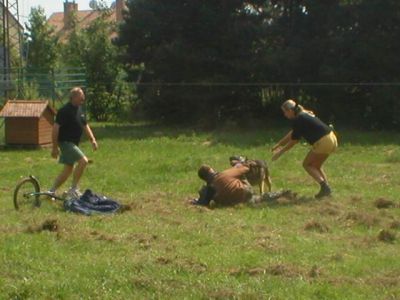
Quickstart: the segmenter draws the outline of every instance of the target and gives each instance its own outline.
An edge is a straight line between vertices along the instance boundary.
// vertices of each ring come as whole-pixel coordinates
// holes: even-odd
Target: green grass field
[[[274,190],[290,189],[299,194],[300,201],[285,200],[256,206],[244,205],[228,208],[209,209],[190,206],[186,202],[195,196],[202,182],[197,178],[197,169],[204,161],[220,170],[228,167],[228,156],[241,153],[249,157],[270,160],[270,147],[285,133],[285,129],[250,131],[224,130],[213,132],[205,132],[138,125],[95,124],[94,130],[101,148],[94,154],[88,142],[81,145],[94,163],[88,167],[80,188],[90,187],[95,191],[110,196],[131,207],[130,211],[111,216],[83,216],[64,212],[60,205],[47,202],[29,212],[15,212],[12,203],[13,189],[20,177],[32,174],[39,178],[43,188],[48,188],[61,167],[50,156],[49,150],[0,150],[0,299],[309,299],[400,299],[400,170],[400,135],[382,132],[366,133],[354,131],[340,131],[340,149],[325,164],[334,192],[334,198],[318,201],[310,198],[319,190],[302,168],[301,164],[309,146],[299,145],[270,165]],[[45,222],[54,222],[53,230],[42,229]]]

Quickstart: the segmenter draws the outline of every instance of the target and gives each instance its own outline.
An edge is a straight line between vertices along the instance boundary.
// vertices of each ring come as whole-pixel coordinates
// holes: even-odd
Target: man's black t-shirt
[[[331,132],[333,130],[329,126],[324,123],[317,117],[305,112],[300,112],[292,122],[292,129],[293,129],[291,138],[294,140],[299,140],[303,137],[306,141],[312,145],[321,138]]]
[[[61,108],[58,112],[56,116],[56,123],[60,125],[58,140],[60,142],[71,142],[78,146],[81,136],[83,131],[83,127],[87,124],[85,115],[82,110],[80,106],[75,106],[70,102]]]

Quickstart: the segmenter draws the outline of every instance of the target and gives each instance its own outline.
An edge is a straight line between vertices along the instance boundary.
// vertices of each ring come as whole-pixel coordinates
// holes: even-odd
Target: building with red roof
[[[65,41],[70,33],[71,25],[71,21],[74,14],[76,19],[77,25],[79,28],[83,29],[89,26],[96,19],[101,16],[101,12],[98,10],[78,10],[78,4],[73,0],[72,2],[65,0],[64,5],[64,10],[61,12],[55,12],[49,17],[48,22],[54,29],[54,33],[59,37],[61,41]],[[111,25],[113,23],[115,24],[121,22],[123,19],[123,10],[126,9],[126,0],[116,0],[111,6],[111,13],[107,17]],[[114,34],[110,37],[115,37],[116,33],[112,33]]]

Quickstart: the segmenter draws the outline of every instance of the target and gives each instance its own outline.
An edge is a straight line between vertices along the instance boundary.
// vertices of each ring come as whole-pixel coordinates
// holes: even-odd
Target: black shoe
[[[315,198],[318,199],[322,199],[324,197],[332,196],[331,195],[332,192],[329,186],[327,185],[323,185],[320,190],[318,194],[315,195]]]

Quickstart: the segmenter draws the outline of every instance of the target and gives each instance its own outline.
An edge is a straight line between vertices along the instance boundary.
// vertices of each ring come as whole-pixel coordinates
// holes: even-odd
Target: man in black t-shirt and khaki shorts
[[[64,168],[55,180],[53,185],[48,193],[53,193],[73,174],[71,187],[68,191],[67,197],[77,198],[81,195],[78,189],[78,184],[83,173],[88,163],[88,159],[78,146],[83,132],[86,134],[92,144],[93,150],[97,150],[98,146],[92,131],[87,123],[85,115],[81,107],[85,100],[85,95],[81,88],[75,87],[70,92],[70,101],[59,110],[53,127],[52,138],[53,146],[51,154],[53,158],[59,157],[59,163],[64,164]]]

